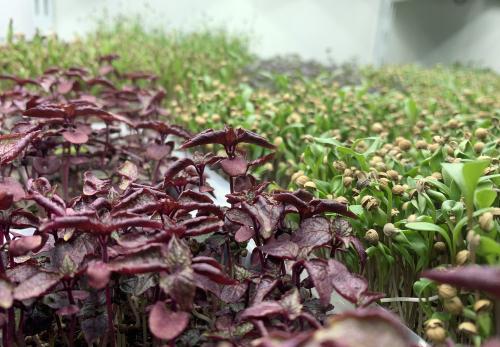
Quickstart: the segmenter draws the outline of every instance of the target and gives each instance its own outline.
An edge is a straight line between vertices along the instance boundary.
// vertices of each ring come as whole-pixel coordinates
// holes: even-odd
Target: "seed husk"
[[[397,234],[398,232],[398,231],[394,225],[395,224],[389,223],[388,223],[384,225],[383,230],[384,235],[391,238]]]
[[[476,142],[473,147],[475,152],[477,153],[481,153],[483,150],[485,146],[486,145],[482,142]]]
[[[379,236],[376,230],[372,229],[367,230],[364,237],[366,241],[373,245],[376,245],[379,241]]]
[[[434,343],[438,344],[442,343],[446,340],[447,334],[446,330],[442,327],[437,327],[433,328],[430,328],[425,331],[427,338],[433,342]]]
[[[351,185],[353,181],[353,178],[349,176],[344,176],[343,179],[343,185],[346,187],[352,186]]]
[[[444,300],[443,302],[443,306],[446,311],[454,315],[459,315],[463,310],[463,304],[461,300],[458,296],[452,297],[454,298]]]
[[[441,241],[436,241],[438,242],[435,242],[433,247],[435,251],[439,253],[443,253],[446,252],[446,245],[445,243]]]
[[[395,185],[392,189],[392,193],[396,195],[402,195],[405,191],[405,190],[404,186],[400,185]]]
[[[470,257],[470,252],[467,250],[460,250],[456,255],[456,261],[457,265],[461,265],[460,266],[465,264],[469,261]]]
[[[308,182],[310,181],[308,177],[304,175],[302,175],[298,177],[297,176],[296,183],[299,185],[303,186]]]
[[[474,133],[476,137],[482,140],[484,140],[488,135],[488,130],[483,128],[477,128]]]
[[[483,213],[479,218],[479,224],[482,230],[483,229],[485,231],[492,231],[494,227],[494,217],[492,213],[490,212],[485,212],[487,213]]]
[[[440,298],[445,300],[450,299],[451,299],[457,296],[457,289],[454,287],[448,284],[442,284],[438,286],[438,294]]]
[[[391,180],[396,181],[399,179],[399,173],[396,171],[391,169],[386,172],[387,175]]]
[[[493,306],[491,301],[487,299],[483,299],[476,301],[474,304],[474,311],[478,313],[483,312],[487,312],[491,310],[492,306]]]
[[[458,331],[468,335],[470,335],[472,336],[477,334],[477,329],[474,323],[470,322],[462,322],[458,327]]]

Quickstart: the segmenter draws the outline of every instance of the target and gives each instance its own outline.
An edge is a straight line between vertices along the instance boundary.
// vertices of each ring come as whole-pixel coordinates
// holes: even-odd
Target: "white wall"
[[[3,41],[6,37],[8,29],[9,20],[13,18],[14,30],[15,33],[22,33],[29,37],[34,34],[35,28],[34,23],[33,0],[0,0],[0,41]]]
[[[469,0],[462,4],[457,4],[452,0],[419,0],[394,3],[392,24],[389,41],[384,57],[384,63],[409,63],[416,62],[428,65],[439,63],[471,63],[482,66],[488,66],[500,72],[500,0]]]
[[[76,34],[83,34],[93,29],[99,19],[110,20],[118,15],[141,17],[145,26],[192,31],[204,27],[224,27],[231,31],[251,34],[254,52],[265,57],[281,54],[297,53],[304,57],[325,61],[328,57],[327,50],[336,62],[355,61],[363,64],[402,63],[421,63],[427,65],[438,63],[470,62],[500,70],[500,0],[466,0],[464,4],[458,5],[452,0],[38,0],[49,2],[50,18],[42,18],[34,15],[34,0],[0,0],[0,42],[6,34],[9,18],[14,18],[14,30],[31,36],[37,27],[42,27],[47,32],[56,31],[62,38],[71,39]]]
[[[336,61],[347,61],[354,58],[361,63],[372,63],[375,47],[374,43],[378,22],[379,0],[190,0],[63,0],[55,0],[55,20],[57,33],[66,38],[70,38],[76,33],[81,34],[91,29],[96,24],[92,18],[120,14],[136,16],[140,15],[146,25],[163,27],[172,29],[191,30],[205,26],[224,27],[232,31],[250,33],[254,39],[254,48],[257,53],[265,57],[278,54],[297,53],[306,58],[313,58],[326,61],[328,49]]]

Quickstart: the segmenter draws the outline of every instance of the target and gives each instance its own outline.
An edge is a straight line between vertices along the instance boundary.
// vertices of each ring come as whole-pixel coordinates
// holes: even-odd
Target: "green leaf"
[[[477,253],[480,255],[486,256],[491,255],[495,255],[499,256],[500,254],[500,243],[486,236],[481,236],[480,239],[480,243],[477,249]]]
[[[413,230],[422,231],[433,231],[438,233],[442,236],[446,243],[452,255],[454,248],[452,242],[449,235],[448,236],[448,232],[441,227],[435,224],[426,222],[413,222],[411,223],[406,223],[405,227]]]
[[[413,124],[416,122],[418,115],[418,109],[416,104],[414,100],[410,98],[409,98],[405,100],[405,102],[404,109],[407,117],[408,117]]]
[[[496,198],[497,194],[494,190],[486,188],[486,189],[477,190],[475,193],[475,204],[479,209],[484,208],[490,207],[492,205]]]
[[[477,318],[476,319],[476,323],[479,328],[479,332],[484,336],[490,336],[492,331],[493,325],[491,316],[487,314],[479,314]]]
[[[431,289],[436,286],[434,282],[430,280],[425,278],[421,278],[421,279],[416,281],[413,285],[413,289],[415,293],[418,297],[425,297],[425,290],[427,289]]]
[[[337,140],[333,138],[321,138],[315,137],[314,140],[319,143],[331,145],[335,147],[338,152],[345,155],[349,155],[355,158],[358,162],[361,168],[365,171],[369,171],[369,166],[364,155],[357,152],[350,148],[345,146]]]
[[[438,319],[442,321],[449,321],[452,317],[451,313],[447,312],[435,312],[432,314],[432,318]]]
[[[409,265],[412,271],[415,271],[415,265],[412,257],[405,247],[401,245],[393,244],[393,247],[397,249],[397,250],[402,256],[407,264],[408,265]]]
[[[363,205],[350,205],[349,208],[349,210],[358,216],[362,216],[364,214],[364,210],[362,206]]]
[[[472,206],[474,196],[474,192],[480,178],[483,174],[485,169],[489,164],[489,160],[480,160],[476,161],[472,161],[464,163],[443,163],[442,167],[454,181],[458,184],[468,206]]]

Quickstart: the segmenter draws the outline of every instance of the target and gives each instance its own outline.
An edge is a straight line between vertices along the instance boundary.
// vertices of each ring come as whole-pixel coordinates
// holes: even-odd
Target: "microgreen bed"
[[[147,33],[137,28],[119,27],[73,43],[63,43],[55,38],[36,37],[34,41],[13,40],[0,49],[6,72],[0,75],[0,227],[2,242],[0,262],[0,321],[3,345],[161,345],[214,345],[222,341],[237,345],[292,346],[356,345],[407,346],[413,343],[402,322],[437,345],[454,341],[479,346],[498,331],[500,239],[498,218],[500,77],[488,71],[439,67],[429,70],[414,67],[382,68],[325,67],[310,63],[303,68],[264,61],[245,71],[241,68],[252,59],[244,43],[223,34],[184,37],[178,46],[160,33]],[[227,207],[214,203],[214,189],[204,173],[209,166],[228,178]],[[354,309],[332,315],[332,295],[344,298]],[[126,36],[144,40],[131,42],[150,49],[120,51],[120,41]],[[273,71],[260,74],[269,63]],[[377,303],[397,315],[372,304]]]

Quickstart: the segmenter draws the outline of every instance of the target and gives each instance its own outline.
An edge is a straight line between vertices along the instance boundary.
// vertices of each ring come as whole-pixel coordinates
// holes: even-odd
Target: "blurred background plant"
[[[62,40],[54,35],[48,36],[37,34],[29,41],[22,36],[14,35],[14,29],[11,23],[6,43],[0,46],[0,58],[2,74],[14,74],[21,77],[31,77],[40,75],[47,69],[54,66],[67,67],[84,65],[95,72],[98,68],[98,57],[115,53],[122,58],[115,63],[118,69],[124,71],[133,71],[142,70],[159,76],[158,82],[169,92],[177,85],[188,87],[188,84],[200,78],[213,78],[225,83],[234,82],[242,73],[242,69],[254,59],[249,49],[249,38],[242,35],[232,35],[223,30],[208,29],[191,33],[175,32],[166,32],[160,29],[147,30],[136,20],[118,18],[110,23],[101,22],[96,31],[70,42]]]

